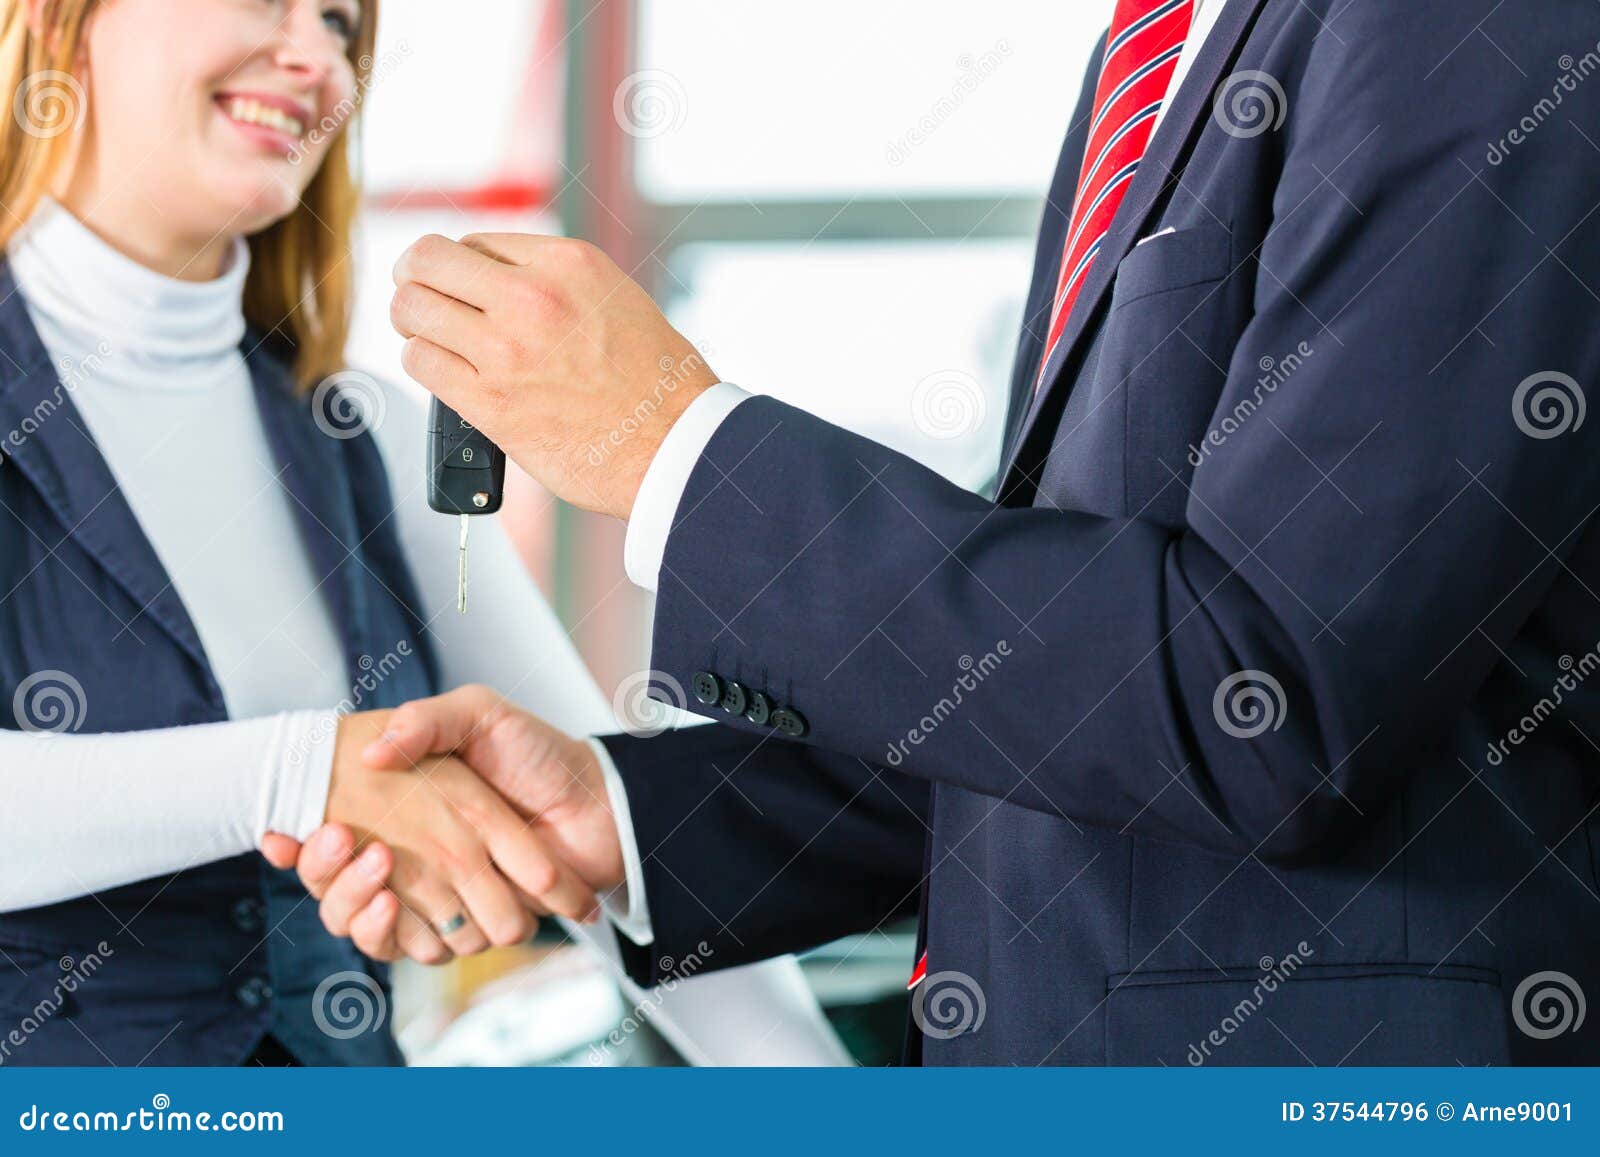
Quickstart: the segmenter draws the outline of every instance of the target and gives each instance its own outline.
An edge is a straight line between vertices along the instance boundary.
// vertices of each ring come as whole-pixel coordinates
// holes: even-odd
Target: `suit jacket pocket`
[[[1302,966],[1281,980],[1272,971],[1210,970],[1112,975],[1107,980],[1107,1063],[1117,1065],[1367,1065],[1506,1064],[1510,1059],[1507,1020],[1498,972],[1469,966],[1374,963],[1369,965]]]
[[[1122,393],[1126,416],[1122,513],[1182,529],[1193,467],[1189,446],[1203,439],[1206,425],[1225,386],[1234,347],[1248,317],[1249,287],[1233,264],[1231,232],[1220,224],[1208,223],[1152,238],[1130,251],[1118,268],[1095,373],[1097,389],[1107,397]]]

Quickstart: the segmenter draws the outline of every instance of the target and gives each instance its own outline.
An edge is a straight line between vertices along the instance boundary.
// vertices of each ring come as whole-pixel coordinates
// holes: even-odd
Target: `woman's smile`
[[[297,147],[314,115],[308,106],[290,98],[258,92],[223,92],[214,98],[220,114],[248,139],[263,149],[288,155]]]

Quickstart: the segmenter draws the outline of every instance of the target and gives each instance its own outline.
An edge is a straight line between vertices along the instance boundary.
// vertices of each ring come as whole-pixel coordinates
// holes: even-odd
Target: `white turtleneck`
[[[0,912],[50,903],[251,851],[268,830],[304,838],[323,821],[338,711],[351,692],[341,647],[316,575],[295,529],[292,499],[277,481],[240,347],[249,248],[238,240],[220,277],[200,283],[166,278],[122,255],[55,202],[45,201],[7,247],[7,259],[51,360],[97,368],[75,376],[71,398],[105,462],[191,616],[226,701],[230,722],[110,735],[38,735],[0,729],[0,814],[6,817]],[[444,686],[486,682],[526,709],[577,735],[616,731],[615,716],[495,519],[479,519],[472,538],[472,590],[480,612],[461,617],[455,610],[456,521],[431,511],[424,495],[425,417],[417,395],[381,382],[383,418],[372,428],[388,472],[398,534],[413,570]],[[626,993],[654,1011],[651,1019],[695,1063],[847,1064],[847,1059],[791,958],[697,978],[647,998],[622,975],[610,927],[567,928],[610,960]],[[632,909],[613,917],[633,935],[648,925],[635,853],[630,866]],[[609,766],[608,789],[626,827],[626,797]]]

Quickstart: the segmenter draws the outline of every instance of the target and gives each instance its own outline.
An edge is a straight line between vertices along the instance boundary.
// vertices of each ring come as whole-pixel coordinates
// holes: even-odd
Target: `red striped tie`
[[[1036,389],[1067,324],[1075,302],[1150,141],[1158,115],[1190,29],[1194,13],[1194,0],[1118,0],[1104,55],[1084,161],[1060,270],[1051,323]]]

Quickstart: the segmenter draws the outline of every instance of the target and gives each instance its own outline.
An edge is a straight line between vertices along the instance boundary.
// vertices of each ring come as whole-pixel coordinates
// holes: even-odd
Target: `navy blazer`
[[[641,845],[656,943],[630,961],[640,980],[702,941],[718,965],[800,948],[922,908],[930,977],[912,998],[922,1058],[935,1064],[1478,1064],[1600,1062],[1600,1018],[1583,1013],[1600,988],[1600,678],[1600,431],[1584,404],[1600,373],[1600,87],[1573,79],[1598,38],[1591,0],[1503,6],[1489,0],[1230,0],[1132,184],[1035,400],[1032,394],[1096,77],[1086,79],[1046,208],[1012,389],[1012,420],[997,503],[964,492],[907,458],[769,398],[743,403],[719,429],[691,478],[665,551],[652,658],[663,694],[673,683],[722,696],[721,727],[613,742]],[[781,730],[734,712],[757,691],[791,709]]]
[[[0,914],[0,1065],[235,1065],[269,1032],[305,1064],[403,1064],[388,1022],[387,971],[328,933],[294,871],[276,871],[255,851],[53,904]],[[94,364],[55,367],[40,340],[7,265],[0,261],[0,704],[0,727],[47,723],[83,733],[146,730],[225,720],[228,709],[203,644],[182,600],[73,404],[72,394]],[[273,463],[341,637],[353,708],[391,707],[436,691],[435,662],[394,524],[388,481],[374,439],[335,417],[349,412],[336,389],[306,394],[295,387],[283,350],[253,331],[242,345]],[[69,689],[60,714],[29,719],[29,696]],[[2,769],[13,777],[38,773],[24,765]],[[271,565],[266,557],[239,565]]]

